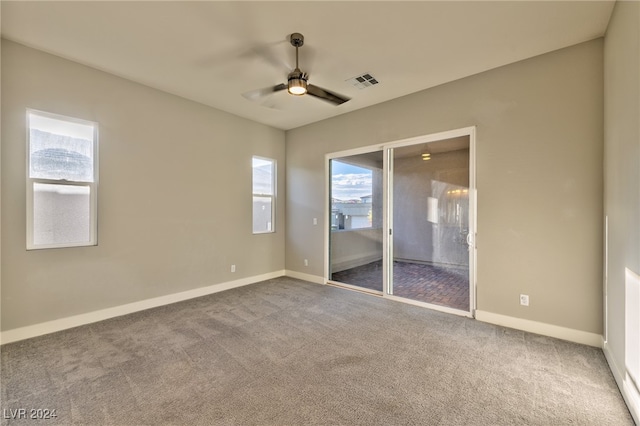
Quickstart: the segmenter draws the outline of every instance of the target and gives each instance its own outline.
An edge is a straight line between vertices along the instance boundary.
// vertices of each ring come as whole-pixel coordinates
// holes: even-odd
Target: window
[[[275,181],[276,173],[275,160],[253,156],[252,161],[253,208],[253,234],[275,232],[274,222],[275,214]]]
[[[29,109],[27,113],[28,126],[27,149],[27,249],[37,249],[97,245],[97,236],[96,206],[97,202],[97,123],[90,122]]]

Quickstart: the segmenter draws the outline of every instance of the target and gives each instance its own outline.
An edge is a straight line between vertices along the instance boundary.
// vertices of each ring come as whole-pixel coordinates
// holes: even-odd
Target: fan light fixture
[[[301,79],[293,79],[288,81],[288,92],[293,95],[304,95],[307,91],[307,86],[306,81],[305,81]]]
[[[295,71],[289,74],[288,83],[288,91],[290,94],[299,96],[307,93],[307,84],[306,75],[297,69]]]

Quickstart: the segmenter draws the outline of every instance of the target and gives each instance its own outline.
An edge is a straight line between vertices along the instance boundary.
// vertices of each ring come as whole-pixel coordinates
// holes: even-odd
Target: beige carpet
[[[1,347],[2,424],[181,425],[633,425],[601,350],[487,324],[329,286],[320,286],[285,277]],[[14,420],[5,418],[19,408],[57,410],[53,420]]]

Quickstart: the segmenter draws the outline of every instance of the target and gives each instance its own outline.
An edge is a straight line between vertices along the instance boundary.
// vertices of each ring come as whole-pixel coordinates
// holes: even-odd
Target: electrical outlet
[[[318,224],[318,220],[317,218],[313,218],[313,225],[317,225]]]
[[[525,306],[529,306],[529,296],[524,294],[520,294],[520,305]]]
[[[236,266],[237,265],[233,264],[231,266],[231,271],[232,273],[236,272]]]
[[[307,267],[308,265],[308,259],[304,259],[304,266]]]

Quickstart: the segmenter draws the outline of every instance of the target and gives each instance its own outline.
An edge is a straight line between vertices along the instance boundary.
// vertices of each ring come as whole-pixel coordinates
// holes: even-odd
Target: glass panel
[[[338,158],[331,160],[331,189],[330,280],[378,291],[382,291],[383,285],[382,251],[383,223],[383,151]]]
[[[461,310],[469,312],[469,253],[466,239],[469,232],[469,137],[393,149],[393,258],[392,277],[393,295]]]
[[[33,200],[33,241],[35,245],[90,243],[90,190],[89,186],[49,184],[34,183]]]
[[[44,179],[94,182],[94,154],[93,149],[94,129],[93,125],[83,124],[46,117],[32,113],[29,114],[30,177]]]
[[[275,184],[275,160],[252,157],[252,180],[253,202],[253,233],[260,233],[273,232]]]
[[[266,196],[253,196],[253,233],[263,233],[272,231],[272,197]]]
[[[273,195],[274,191],[273,184],[274,180],[273,171],[274,173],[273,161],[253,157],[253,194]]]

